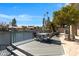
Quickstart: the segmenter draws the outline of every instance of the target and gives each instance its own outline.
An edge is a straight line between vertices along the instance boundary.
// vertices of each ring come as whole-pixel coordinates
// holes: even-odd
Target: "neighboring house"
[[[9,26],[9,30],[19,30],[20,31],[24,29],[20,26]]]
[[[27,29],[30,30],[34,30],[35,28],[35,26],[28,26]]]

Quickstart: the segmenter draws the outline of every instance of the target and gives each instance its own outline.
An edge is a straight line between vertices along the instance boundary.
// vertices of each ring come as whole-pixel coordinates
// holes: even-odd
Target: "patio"
[[[46,42],[42,42],[33,40],[29,42],[25,43],[24,42],[21,46],[21,44],[19,45],[18,43],[18,46],[16,42],[16,44],[12,44],[15,46],[20,49],[29,53],[32,55],[37,56],[59,56],[64,54],[64,52],[63,48],[61,44],[62,44],[60,40],[60,39],[55,36],[51,39],[51,42],[50,43]],[[23,56],[22,52],[21,55],[19,51],[15,49],[13,52],[19,55]]]

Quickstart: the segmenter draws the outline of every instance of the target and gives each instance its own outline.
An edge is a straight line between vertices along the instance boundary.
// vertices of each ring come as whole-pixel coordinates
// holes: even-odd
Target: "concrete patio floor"
[[[35,56],[59,56],[64,55],[64,51],[62,45],[60,44],[62,44],[59,38],[55,37],[54,36],[51,40],[51,43],[42,42],[36,41],[34,40],[28,43],[27,43],[20,45],[16,46],[19,48]],[[15,51],[15,53],[16,53],[16,52]]]

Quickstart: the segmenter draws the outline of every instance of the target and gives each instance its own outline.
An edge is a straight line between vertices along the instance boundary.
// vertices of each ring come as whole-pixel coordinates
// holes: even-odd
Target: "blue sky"
[[[17,25],[30,25],[41,26],[42,24],[42,19],[45,13],[48,11],[49,13],[50,18],[52,19],[53,13],[54,11],[58,10],[66,4],[60,3],[0,3],[0,23],[3,22],[9,23],[15,16],[17,23]]]

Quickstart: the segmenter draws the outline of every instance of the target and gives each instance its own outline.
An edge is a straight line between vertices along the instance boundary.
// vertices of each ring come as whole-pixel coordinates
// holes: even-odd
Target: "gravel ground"
[[[10,55],[10,51],[9,53],[5,48],[5,50],[1,50],[0,52],[0,56],[6,56]]]

